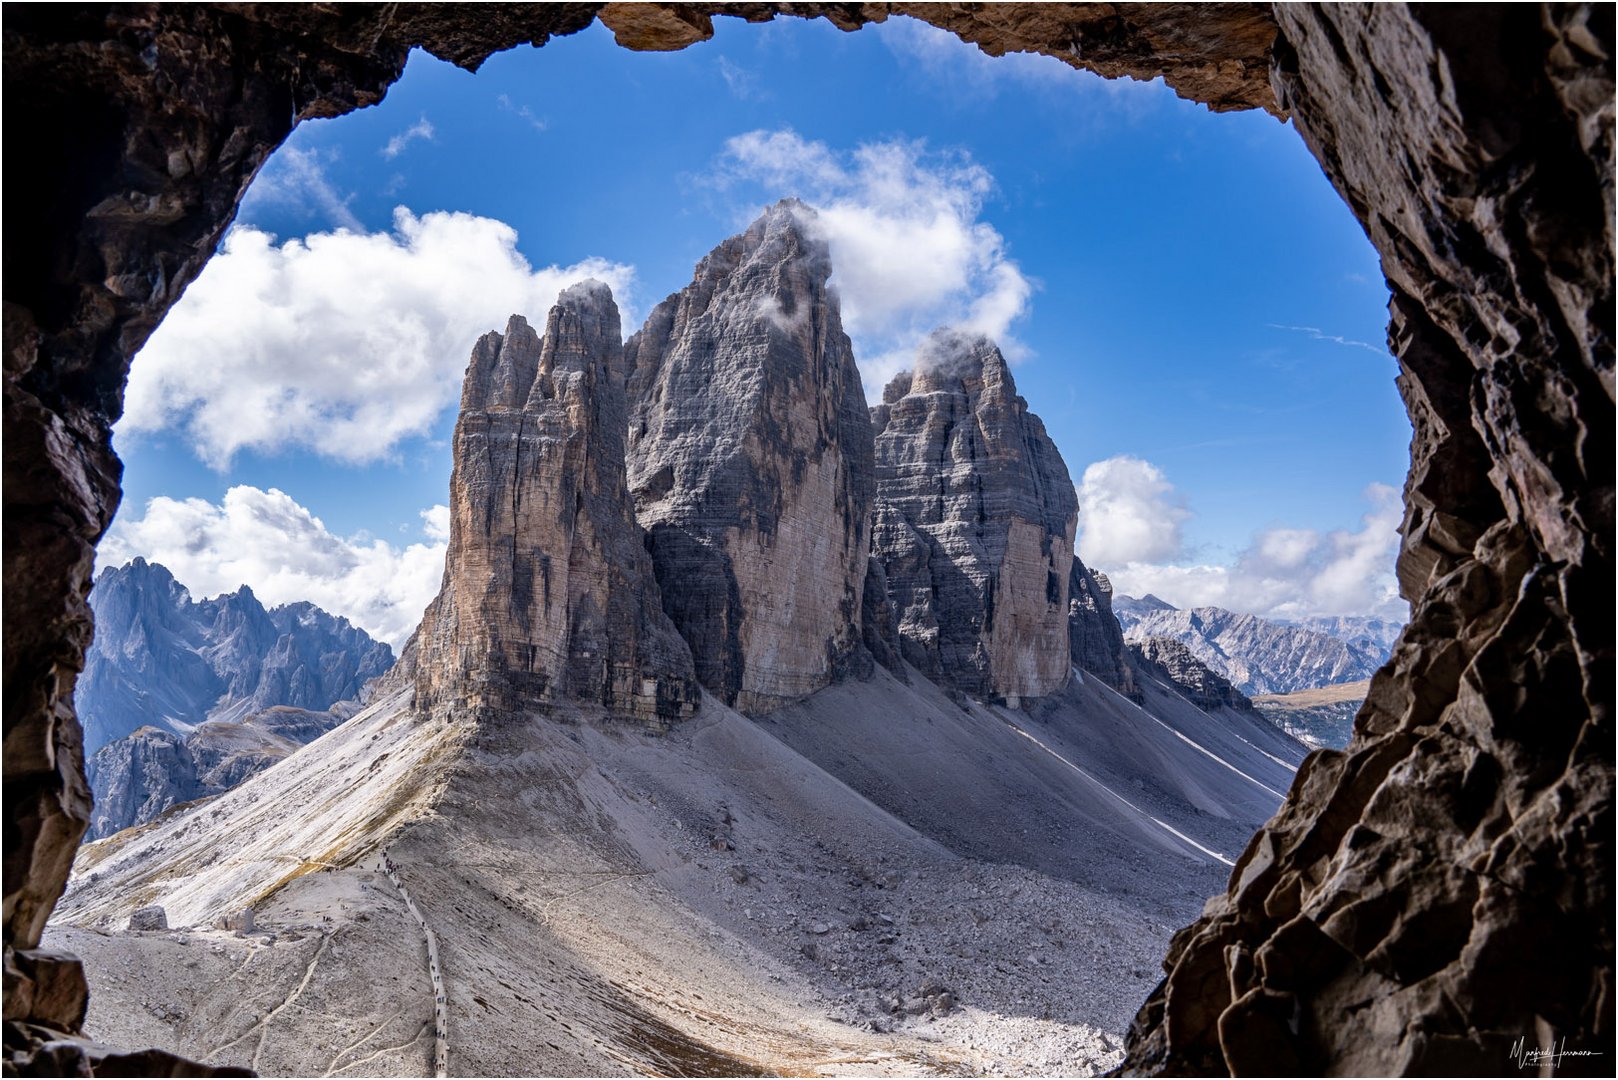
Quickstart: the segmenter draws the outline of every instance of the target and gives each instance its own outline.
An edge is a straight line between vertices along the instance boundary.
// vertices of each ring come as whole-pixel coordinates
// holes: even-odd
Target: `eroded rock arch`
[[[472,69],[492,52],[581,30],[599,16],[630,49],[680,48],[711,36],[711,18],[824,17],[845,30],[901,13],[928,20],[993,53],[1033,49],[1111,77],[1162,75],[1181,95],[1219,109],[1263,108],[1291,119],[1377,247],[1392,293],[1390,336],[1414,430],[1399,575],[1414,618],[1361,713],[1348,750],[1316,754],[1203,918],[1175,936],[1162,983],[1131,1031],[1127,1070],[1150,1072],[1495,1072],[1514,1041],[1556,1039],[1610,1056],[1562,1063],[1606,1072],[1613,1047],[1613,9],[1610,5],[1382,6],[1111,4],[430,4],[9,7],[5,13],[4,514],[4,898],[6,1071],[70,1067],[86,1050],[53,1039],[78,1032],[86,991],[75,961],[38,952],[39,935],[63,885],[90,807],[71,689],[92,629],[86,601],[95,546],[118,504],[121,468],[109,444],[130,359],[214,250],[252,176],[297,123],[378,102],[415,46]],[[142,1057],[125,1068],[171,1067]]]

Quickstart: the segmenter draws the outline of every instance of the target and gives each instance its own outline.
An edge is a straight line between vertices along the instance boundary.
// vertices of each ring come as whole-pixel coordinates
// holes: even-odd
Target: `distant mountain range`
[[[1139,643],[1155,637],[1180,641],[1196,658],[1248,696],[1281,694],[1368,679],[1389,657],[1402,625],[1378,618],[1350,616],[1308,618],[1295,623],[1264,619],[1211,606],[1181,610],[1150,594],[1141,598],[1115,596],[1112,606],[1128,642]]]
[[[146,822],[172,806],[225,791],[281,759],[357,712],[367,683],[391,669],[392,650],[342,619],[306,602],[265,609],[247,587],[215,599],[195,601],[164,566],[140,559],[106,570],[97,579],[88,600],[96,617],[96,634],[74,697],[85,733],[87,773],[94,797],[90,839]]]
[[[277,704],[321,711],[335,702],[356,697],[364,683],[388,670],[393,660],[391,649],[348,622],[309,603],[294,603],[266,610],[249,588],[197,602],[164,566],[138,558],[123,567],[105,569],[97,578],[88,600],[95,616],[95,635],[75,691],[75,704],[84,730],[86,756],[148,724],[183,736],[208,720],[237,721]]]

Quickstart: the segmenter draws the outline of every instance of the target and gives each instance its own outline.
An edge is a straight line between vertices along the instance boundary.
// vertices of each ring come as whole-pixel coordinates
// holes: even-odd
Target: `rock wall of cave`
[[[1252,841],[1226,892],[1174,940],[1165,979],[1136,1020],[1126,1071],[1499,1071],[1512,1039],[1613,1052],[1613,9],[1606,5],[1380,6],[1374,8],[1268,4],[150,4],[9,7],[2,20],[7,147],[12,150],[4,191],[4,819],[5,1071],[58,1072],[110,1053],[71,1039],[83,1021],[84,978],[73,960],[36,949],[89,816],[80,733],[71,696],[92,628],[86,602],[95,545],[117,508],[121,470],[110,443],[130,358],[209,258],[257,169],[301,119],[337,115],[381,100],[414,45],[473,70],[492,52],[577,31],[598,17],[631,49],[676,49],[707,38],[716,13],[754,22],[784,15],[826,18],[846,31],[894,14],[913,14],[997,54],[1038,50],[1110,77],[1162,77],[1182,95],[1216,109],[1262,108],[1291,119],[1380,251],[1393,296],[1390,337],[1415,431],[1399,572],[1415,618],[1375,682],[1347,750],[1318,752],[1305,763],[1286,805]],[[150,1056],[115,1064],[142,1072],[201,1067]]]

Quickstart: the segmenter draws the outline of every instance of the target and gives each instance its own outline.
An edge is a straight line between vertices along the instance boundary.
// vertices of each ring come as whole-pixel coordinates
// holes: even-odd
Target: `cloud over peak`
[[[101,566],[120,565],[137,556],[162,564],[199,599],[233,591],[245,584],[269,607],[304,600],[343,617],[399,651],[440,586],[447,544],[449,508],[441,505],[422,511],[424,541],[397,547],[376,538],[335,536],[313,513],[280,490],[240,485],[230,488],[218,505],[198,498],[179,500],[164,496],[151,499],[138,519],[121,513],[97,550]]]
[[[951,324],[995,338],[1010,359],[1027,352],[1011,335],[1011,326],[1027,312],[1034,285],[1010,256],[1002,234],[981,218],[984,204],[994,190],[994,178],[964,152],[932,150],[922,141],[896,140],[864,144],[844,153],[784,129],[752,131],[727,140],[715,180],[724,189],[744,184],[762,188],[770,202],[781,196],[799,196],[817,208],[813,223],[831,248],[845,327],[854,341],[869,395],[898,370],[908,366],[917,343],[937,325]]]
[[[388,459],[402,439],[425,433],[456,398],[468,355],[476,338],[517,313],[541,322],[562,287],[589,276],[608,282],[622,305],[633,281],[633,267],[592,258],[567,267],[532,268],[517,248],[517,233],[505,222],[464,213],[436,212],[417,216],[401,206],[389,232],[323,231],[283,242],[253,227],[237,227],[132,363],[120,435],[178,427],[201,461],[223,471],[241,450],[269,453],[300,447],[351,465]]]

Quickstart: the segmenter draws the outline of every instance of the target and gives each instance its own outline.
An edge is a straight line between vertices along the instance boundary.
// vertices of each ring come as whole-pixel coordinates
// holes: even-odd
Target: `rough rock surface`
[[[1180,689],[1191,703],[1204,710],[1227,708],[1250,712],[1254,711],[1253,702],[1223,678],[1203,664],[1183,643],[1171,638],[1147,638],[1129,646],[1130,655],[1136,663],[1148,668]]]
[[[146,821],[174,805],[195,799],[202,794],[195,762],[181,735],[148,725],[104,747],[87,761],[86,770],[95,800],[89,836],[97,839],[129,825]]]
[[[1388,659],[1389,651],[1374,646],[1355,645],[1323,632],[1212,606],[1182,610],[1165,606],[1142,614],[1121,604],[1117,609],[1125,640],[1135,644],[1151,638],[1172,638],[1184,644],[1196,658],[1247,695],[1285,693],[1337,683],[1366,680]]]
[[[1139,698],[1129,652],[1125,644],[1121,625],[1113,611],[1111,583],[1104,573],[1090,569],[1075,555],[1073,559],[1069,585],[1069,637],[1072,662],[1076,667],[1095,675],[1115,689],[1138,702]]]
[[[716,696],[748,713],[762,713],[822,688],[857,662],[863,593],[867,572],[872,443],[861,382],[835,297],[826,289],[831,266],[825,242],[814,234],[814,212],[790,199],[772,207],[741,235],[728,239],[699,262],[692,283],[657,306],[624,351],[631,378],[629,481],[640,522],[646,528],[666,611],[692,648],[698,677]]]
[[[919,349],[915,371],[901,373],[885,389],[883,402],[870,411],[876,435],[876,498],[871,545],[886,572],[904,659],[934,680],[985,701],[1046,697],[1067,683],[1071,664],[1068,603],[1077,513],[1076,495],[1064,463],[1037,416],[1029,412],[997,347],[985,338],[938,330]]]
[[[1281,5],[1273,80],[1279,98],[1378,248],[1393,292],[1390,338],[1414,432],[1398,578],[1414,610],[1391,662],[1376,674],[1347,749],[1310,756],[1279,815],[1251,841],[1223,895],[1174,940],[1162,984],[1136,1018],[1125,1070],[1149,1073],[1493,1074],[1509,1070],[1513,1045],[1599,1054],[1557,1060],[1557,1072],[1610,1074],[1614,1050],[1613,417],[1613,9],[1591,6],[1341,8]]]
[[[1281,8],[1273,57],[1266,13],[1244,5],[1106,5],[947,9],[931,18],[996,22],[988,47],[1050,49],[1071,65],[1120,64],[1111,74],[1225,70],[1226,85],[1257,102],[1265,56],[1276,97],[1377,246],[1395,292],[1392,340],[1415,429],[1400,571],[1416,612],[1347,753],[1315,758],[1280,820],[1255,842],[1253,871],[1281,886],[1267,909],[1249,877],[1173,950],[1173,976],[1143,1012],[1127,1068],[1214,1071],[1250,1067],[1255,1045],[1277,1071],[1283,1047],[1336,1072],[1466,1068],[1499,1069],[1502,1040],[1531,1029],[1611,1051],[1612,938],[1613,472],[1613,21],[1608,6]],[[492,51],[587,26],[594,4],[413,6],[40,6],[7,11],[3,33],[8,136],[30,149],[28,168],[8,170],[4,297],[4,900],[7,1069],[55,1074],[103,1064],[126,1069],[187,1068],[164,1054],[117,1056],[69,1037],[80,1025],[51,987],[84,986],[75,966],[34,949],[89,816],[73,687],[89,641],[92,550],[117,505],[119,466],[109,440],[129,359],[215,249],[250,178],[297,122],[371,104],[398,75],[413,44],[472,69]],[[1362,942],[1341,966],[1288,897],[1343,898],[1324,876],[1338,848],[1355,864],[1397,846],[1428,856],[1413,879],[1391,871],[1363,889],[1406,924],[1450,916],[1431,878],[1450,869],[1482,888],[1465,957],[1425,981],[1405,973],[1396,996],[1346,991],[1372,952]],[[888,9],[791,5],[849,28]],[[1344,1001],[1382,1000],[1373,1022],[1342,1026],[1331,1010]],[[1267,1005],[1290,1020],[1332,1015],[1327,1029],[1265,1022]],[[761,4],[724,10],[760,20],[787,8]],[[1507,778],[1485,799],[1469,797],[1496,768]],[[1270,987],[1247,989],[1261,948]],[[1470,848],[1498,842],[1476,873]],[[690,24],[705,8],[666,4]],[[1332,1041],[1352,1027],[1357,1047]]]
[[[504,335],[490,332],[477,343],[468,366],[454,439],[450,503],[451,527],[442,590],[427,610],[418,633],[417,698],[420,707],[462,706],[510,712],[545,708],[560,698],[593,702],[626,717],[657,725],[692,713],[699,700],[688,650],[661,611],[655,579],[625,484],[624,445],[625,419],[620,318],[608,287],[591,280],[565,289],[550,312],[542,339],[521,316],[512,316]]]
[[[87,755],[147,725],[184,735],[208,719],[235,720],[280,704],[313,711],[359,697],[362,687],[392,666],[392,650],[339,617],[302,602],[266,610],[247,587],[213,599],[195,602],[164,566],[137,558],[123,567],[108,568],[99,575],[89,597],[98,628],[78,684],[76,702],[85,734]]]

